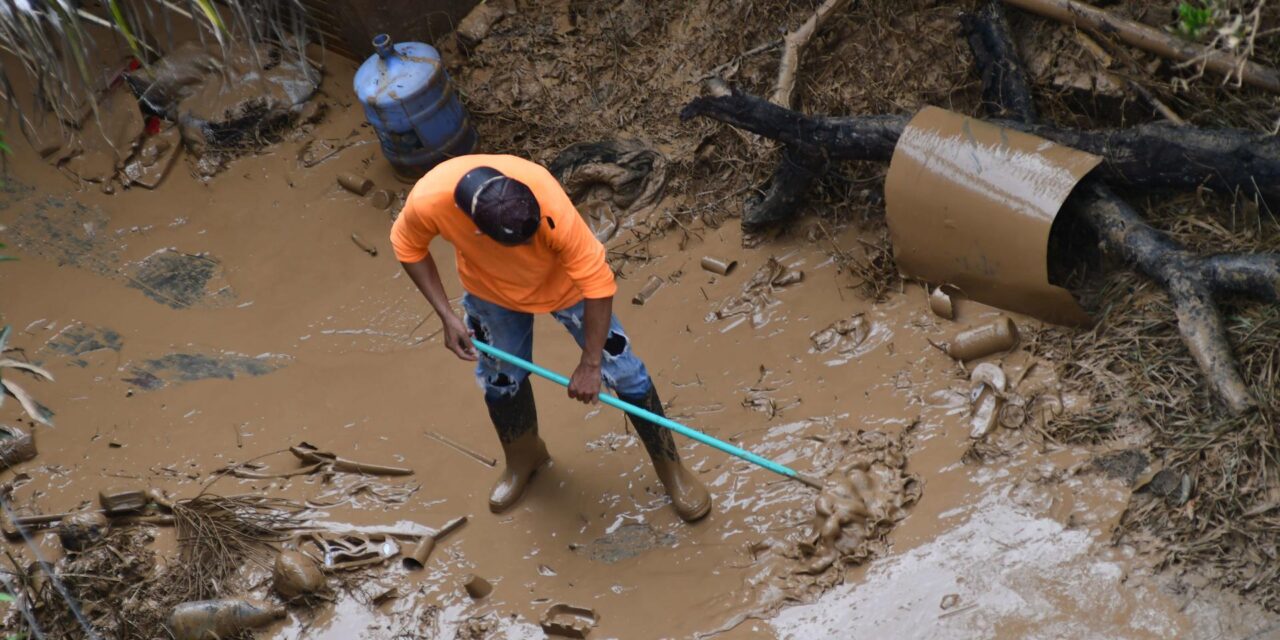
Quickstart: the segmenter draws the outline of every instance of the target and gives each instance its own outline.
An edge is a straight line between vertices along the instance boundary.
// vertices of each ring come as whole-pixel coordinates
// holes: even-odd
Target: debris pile
[[[117,185],[155,189],[176,163],[184,148],[195,157],[194,172],[209,177],[224,168],[227,161],[247,151],[280,140],[301,116],[304,120],[317,115],[306,107],[319,84],[321,73],[308,62],[285,54],[277,47],[265,44],[233,47],[225,55],[216,53],[196,42],[188,42],[148,65],[135,64],[99,98],[96,108],[84,108],[75,122],[67,122],[65,139],[60,145],[44,144],[43,157],[79,180],[100,184],[104,192],[113,193]]]
[[[718,309],[708,316],[707,322],[740,316],[750,318],[753,326],[760,327],[770,321],[768,310],[778,302],[774,295],[778,290],[801,282],[804,278],[804,271],[787,267],[771,256],[744,285],[741,293],[728,298],[721,303]]]

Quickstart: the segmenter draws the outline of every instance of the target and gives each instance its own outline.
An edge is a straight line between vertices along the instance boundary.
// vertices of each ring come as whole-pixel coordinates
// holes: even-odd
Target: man
[[[477,361],[476,373],[507,462],[490,495],[490,510],[498,513],[517,503],[535,472],[550,459],[538,431],[534,398],[526,371],[488,356],[477,356],[470,335],[526,360],[532,360],[532,313],[549,313],[565,327],[582,348],[581,359],[571,378],[568,396],[585,403],[595,403],[603,379],[621,399],[660,415],[664,413],[656,389],[611,308],[616,285],[603,248],[554,177],[543,167],[515,156],[470,155],[444,161],[417,182],[391,231],[391,241],[399,261],[442,320],[445,346],[462,360]],[[689,523],[708,514],[712,502],[706,487],[683,466],[670,431],[646,420],[630,418],[678,515]],[[427,245],[438,235],[454,245],[459,276],[466,293],[462,299],[465,321],[453,313]]]

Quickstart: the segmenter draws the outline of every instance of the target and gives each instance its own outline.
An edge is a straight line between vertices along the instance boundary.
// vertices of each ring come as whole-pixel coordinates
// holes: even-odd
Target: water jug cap
[[[394,56],[395,52],[391,38],[388,34],[383,33],[377,35],[373,38],[372,43],[378,55],[383,58],[389,58]]]

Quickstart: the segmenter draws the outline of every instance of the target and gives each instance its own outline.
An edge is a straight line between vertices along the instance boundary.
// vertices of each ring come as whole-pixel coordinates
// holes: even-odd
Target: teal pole
[[[600,401],[634,416],[641,418],[729,454],[757,465],[780,475],[797,480],[811,487],[821,490],[823,486],[819,480],[796,471],[788,467],[688,427],[682,424],[626,402],[610,394],[600,392],[599,397]],[[489,345],[482,341],[473,339],[473,344],[484,353],[552,381],[562,386],[568,387],[570,383],[569,379],[559,374]]]

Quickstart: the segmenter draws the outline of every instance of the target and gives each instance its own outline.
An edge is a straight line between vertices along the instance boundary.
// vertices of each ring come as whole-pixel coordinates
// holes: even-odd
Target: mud
[[[364,174],[379,190],[401,191],[357,108],[328,97],[331,107],[307,139],[282,141],[263,154],[239,158],[207,183],[176,169],[155,189],[104,193],[72,184],[25,147],[17,144],[0,216],[15,262],[0,264],[3,322],[16,327],[12,343],[59,375],[40,398],[60,413],[57,438],[42,438],[40,455],[0,477],[14,483],[11,502],[20,513],[70,512],[95,495],[106,477],[142,483],[183,499],[208,491],[274,496],[308,505],[297,546],[332,570],[333,602],[295,609],[258,633],[265,638],[541,637],[540,621],[555,603],[594,611],[593,637],[836,637],[857,633],[921,638],[937,626],[956,637],[1088,636],[1064,626],[1077,618],[1102,634],[1164,615],[1153,629],[1168,636],[1212,637],[1211,621],[1221,628],[1260,630],[1269,618],[1209,592],[1199,614],[1158,588],[1129,592],[1121,577],[1140,561],[1104,549],[1105,533],[1128,493],[1101,474],[1077,477],[1066,471],[1087,458],[1079,450],[1016,446],[1030,429],[994,429],[981,443],[1010,445],[998,465],[967,465],[970,379],[936,344],[1001,314],[972,300],[956,300],[961,326],[932,315],[925,290],[910,286],[877,304],[856,296],[827,247],[789,235],[748,250],[735,224],[696,224],[684,213],[701,206],[711,221],[732,214],[730,205],[687,188],[686,164],[673,169],[654,210],[674,214],[659,228],[622,217],[609,249],[622,260],[619,301],[633,297],[651,276],[667,283],[644,306],[618,305],[619,315],[677,419],[831,483],[822,495],[702,446],[678,439],[682,457],[713,493],[716,506],[705,521],[688,526],[675,515],[639,443],[616,411],[569,402],[560,388],[535,381],[541,432],[555,461],[538,475],[521,503],[503,515],[490,515],[484,502],[497,471],[482,462],[500,451],[470,369],[439,346],[441,326],[391,257],[356,251],[349,237],[386,238],[388,215],[335,185],[338,173]],[[146,580],[150,566],[173,561],[176,541],[168,528],[130,527],[107,535],[134,537],[123,565],[100,544],[68,564],[68,572]],[[186,306],[160,301],[129,281],[152,255],[216,257],[219,268],[206,279],[176,275]],[[1049,405],[1056,389],[1022,346],[993,357],[1008,377],[1004,405]],[[286,451],[305,439],[347,460],[414,471],[413,484],[311,467]],[[465,89],[503,84],[524,100],[545,90],[527,83],[552,61],[531,57],[498,72],[477,63]],[[536,362],[569,371],[580,353],[559,327],[543,318],[535,322]],[[422,570],[410,572],[400,562],[433,528],[466,514],[469,523],[440,541]],[[562,39],[600,33],[602,25],[565,10],[540,27]],[[236,595],[270,599],[270,566],[246,561]],[[329,58],[323,95],[346,95],[355,65]],[[615,29],[638,34],[650,28],[637,3],[627,3]],[[664,157],[692,157],[699,138],[682,134],[678,142],[658,144]],[[722,276],[700,270],[703,254],[739,261],[740,269]],[[831,229],[837,247],[854,247],[867,238],[853,224]],[[461,586],[467,573],[484,577],[494,591],[474,602]],[[451,296],[460,294],[449,251],[433,246]],[[116,583],[94,577],[93,588],[137,609]],[[61,554],[50,533],[41,533],[36,549],[53,561]],[[494,56],[507,19],[478,47]],[[938,22],[931,18],[903,22],[907,31]],[[1106,618],[1090,622],[1091,608],[1105,605]],[[465,455],[428,432],[465,446]],[[6,402],[0,420],[18,417]],[[1050,473],[1028,472],[1047,459]],[[1039,323],[1015,316],[1030,331]]]
[[[131,286],[140,290],[154,301],[179,309],[186,308],[210,300],[229,300],[235,297],[233,290],[225,283],[220,262],[214,257],[183,253],[166,249],[153,254],[139,263],[129,282]]]
[[[128,367],[129,377],[120,380],[143,390],[155,390],[169,385],[211,379],[235,380],[237,376],[261,376],[272,372],[287,362],[287,358],[267,355],[252,357],[236,354],[203,354],[175,353],[147,360]]]

